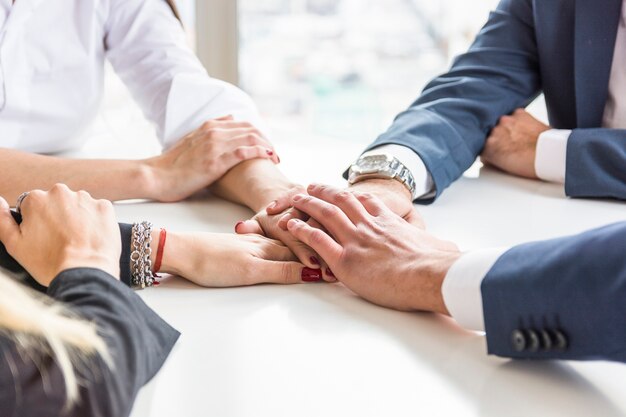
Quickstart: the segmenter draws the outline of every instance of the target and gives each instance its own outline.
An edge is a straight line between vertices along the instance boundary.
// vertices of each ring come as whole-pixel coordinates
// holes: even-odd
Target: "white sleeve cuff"
[[[537,142],[535,162],[535,170],[538,177],[542,180],[564,184],[566,172],[566,157],[567,145],[571,130],[551,129],[540,134]]]
[[[424,198],[428,198],[434,196],[434,184],[431,176],[422,160],[418,154],[408,147],[401,145],[391,144],[382,145],[364,153],[362,156],[385,153],[393,156],[399,160],[412,174],[416,185],[416,193],[417,199]]]
[[[496,248],[472,251],[463,254],[450,268],[442,284],[442,293],[445,304],[452,317],[456,320],[459,325],[469,330],[485,331],[481,287],[482,281],[497,260],[509,248]]]

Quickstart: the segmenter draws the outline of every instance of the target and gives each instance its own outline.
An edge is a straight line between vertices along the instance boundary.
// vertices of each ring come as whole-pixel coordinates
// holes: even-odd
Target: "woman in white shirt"
[[[268,217],[263,209],[279,196],[301,192],[302,187],[288,180],[275,166],[279,159],[272,146],[258,128],[261,122],[259,115],[249,96],[234,86],[210,77],[185,42],[185,36],[171,0],[0,0],[0,165],[4,171],[0,178],[0,195],[13,202],[22,192],[38,189],[48,189],[56,183],[64,183],[73,189],[86,190],[95,197],[116,200],[142,198],[168,202],[181,200],[210,185],[215,194],[249,207],[257,213],[258,232],[282,241],[309,267],[318,268],[313,252],[277,226],[277,219]],[[164,152],[160,155],[144,160],[86,160],[59,158],[51,154],[78,148],[83,145],[81,132],[96,114],[102,98],[105,60],[109,61],[149,120],[155,124]]]

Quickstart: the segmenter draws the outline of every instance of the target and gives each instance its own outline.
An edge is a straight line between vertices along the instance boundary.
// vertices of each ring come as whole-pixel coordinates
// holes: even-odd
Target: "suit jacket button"
[[[527,339],[523,331],[519,329],[515,330],[511,333],[511,342],[513,349],[517,352],[521,352],[525,350],[527,345]]]
[[[564,332],[560,330],[556,330],[554,333],[554,348],[559,351],[563,351],[567,349],[568,345],[568,339]]]
[[[541,344],[544,350],[547,351],[551,350],[553,346],[553,339],[549,331],[547,330],[542,330],[540,333]]]
[[[536,352],[539,350],[540,346],[540,339],[538,333],[534,330],[530,329],[525,333],[527,333],[528,347],[527,349],[531,352]]]

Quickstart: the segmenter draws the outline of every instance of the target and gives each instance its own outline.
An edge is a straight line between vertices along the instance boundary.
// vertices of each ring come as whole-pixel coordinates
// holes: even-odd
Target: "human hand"
[[[152,173],[154,188],[150,193],[155,200],[166,202],[179,201],[210,185],[223,176],[232,168],[242,162],[253,159],[268,159],[278,164],[279,159],[275,152],[273,147],[260,131],[247,122],[238,122],[233,120],[231,115],[206,122],[199,128],[182,139],[173,147],[161,155],[145,161]]]
[[[536,148],[539,136],[543,132],[549,130],[549,126],[537,120],[523,109],[516,109],[512,115],[502,116],[497,124],[492,130],[486,141],[481,157],[482,162],[496,167],[511,174],[528,178],[537,178],[535,167]]]
[[[34,190],[21,203],[22,224],[18,225],[13,219],[6,201],[0,197],[0,239],[4,244],[9,254],[15,259],[42,285],[47,287],[58,274],[67,269],[81,267],[88,267],[101,269],[119,279],[119,260],[121,252],[121,237],[112,204],[106,200],[95,200],[85,191],[73,192],[65,185],[57,184],[48,191]]]
[[[293,206],[318,220],[328,232],[313,228],[301,220],[293,219],[288,222],[288,229],[293,235],[319,253],[333,271],[337,279],[357,294],[374,303],[398,310],[421,310],[448,314],[441,291],[441,285],[450,267],[461,254],[454,243],[442,241],[428,234],[421,228],[411,224],[394,213],[378,198],[370,194],[361,194],[356,196],[352,193],[318,185],[308,187],[309,196],[299,194],[292,198]]]
[[[413,205],[410,193],[406,187],[397,180],[377,179],[370,179],[350,186],[346,190],[357,195],[367,193],[378,196],[391,210],[415,226],[423,229],[425,226],[421,216]],[[286,231],[289,220],[294,219],[306,221],[309,226],[324,230],[318,221],[292,206],[291,197],[297,193],[285,193],[266,208],[268,215],[279,216],[277,224],[280,229]],[[337,281],[333,271],[326,263],[323,258],[317,255],[314,250],[301,242],[297,241],[289,245],[298,249],[298,254],[303,253],[299,258],[302,262],[312,256],[318,261],[325,280],[331,282]],[[285,238],[277,233],[274,237],[281,240]],[[289,235],[286,239],[293,240],[293,236]]]
[[[249,234],[255,234],[278,240],[288,247],[300,262],[311,269],[321,269],[322,263],[319,256],[310,248],[292,236],[286,229],[282,229],[278,226],[281,216],[268,214],[269,209],[263,209],[252,218],[246,221],[239,222],[235,227],[235,232],[242,235]],[[306,191],[301,186],[290,190],[279,198],[286,199],[286,195],[290,198],[295,195]],[[332,275],[322,269],[322,275],[325,280],[331,282],[337,281]]]
[[[263,283],[291,284],[296,283],[321,281],[319,270],[310,269],[299,263],[289,249],[277,241],[256,235],[238,235],[214,233],[202,233],[178,234],[169,232],[163,252],[163,257],[161,271],[183,277],[199,285],[207,287],[225,287],[242,286]]]

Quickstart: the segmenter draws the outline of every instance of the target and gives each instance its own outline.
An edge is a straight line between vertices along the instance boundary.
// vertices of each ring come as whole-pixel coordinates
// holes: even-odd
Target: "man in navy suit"
[[[626,8],[620,0],[502,0],[467,52],[456,58],[450,70],[429,83],[415,103],[397,117],[391,127],[375,141],[350,170],[351,183],[392,177],[403,182],[419,202],[430,203],[469,167],[480,153],[484,161],[512,174],[564,183],[566,195],[573,197],[604,197],[626,199],[626,29]],[[522,110],[542,92],[545,96],[551,126],[544,125]],[[381,154],[389,154],[390,158],[381,158]]]
[[[521,245],[508,249],[493,249],[461,253],[453,243],[441,241],[393,213],[382,200],[369,194],[358,194],[313,184],[308,189],[308,195],[300,194],[292,197],[292,205],[318,221],[324,228],[314,228],[300,219],[290,219],[288,229],[294,236],[320,254],[340,282],[365,299],[383,306],[405,311],[420,310],[450,315],[461,325],[469,329],[485,331],[489,353],[506,357],[535,359],[610,360],[626,362],[626,332],[623,325],[626,309],[626,221],[575,236]]]

